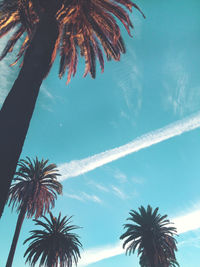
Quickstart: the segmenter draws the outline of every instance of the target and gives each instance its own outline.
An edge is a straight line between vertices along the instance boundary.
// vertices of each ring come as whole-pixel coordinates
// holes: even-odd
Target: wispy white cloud
[[[177,114],[183,114],[185,98],[187,90],[189,77],[185,68],[184,63],[184,56],[181,52],[177,55],[175,56],[171,54],[174,53],[170,50],[168,56],[167,54],[166,64],[164,68],[167,75],[167,79],[164,82],[164,86],[167,92],[167,94],[165,94],[164,98],[168,107],[172,108],[174,113]]]
[[[90,201],[98,203],[102,203],[102,200],[97,196],[93,194],[91,195],[84,192],[81,192],[77,195],[78,194],[64,193],[64,197],[65,196],[69,198],[75,199],[83,202],[86,201]]]
[[[200,127],[200,112],[199,112],[192,115],[181,120],[175,122],[157,130],[150,132],[141,136],[126,144],[121,146],[92,156],[81,160],[75,160],[68,163],[60,164],[59,168],[61,175],[60,180],[62,181],[71,177],[75,177],[88,172],[111,162],[148,147],[174,137],[182,134],[186,132],[191,131]]]
[[[117,242],[116,244],[110,245],[89,249],[82,253],[78,266],[82,267],[83,266],[88,266],[88,265],[105,259],[119,255],[125,253],[125,252],[122,248],[122,242]],[[190,213],[184,214],[186,215],[176,217],[170,220],[174,222],[174,226],[177,228],[178,234],[181,234],[200,228],[200,210],[197,210]]]
[[[40,105],[42,109],[51,113],[54,111],[53,108],[52,104],[54,101],[56,97],[52,95],[44,84],[43,83],[40,89],[41,92],[44,97],[44,99],[39,100],[39,105]]]
[[[120,115],[122,118],[129,119],[130,119],[130,116],[123,110],[120,111]]]
[[[101,203],[102,201],[98,196],[94,195],[90,195],[84,192],[82,194],[84,199],[98,203]]]
[[[132,15],[131,13],[131,19],[134,23],[134,30],[132,34],[133,34],[135,39],[140,39],[142,35],[143,26],[145,22],[145,21],[141,15],[142,14],[140,14],[135,10],[136,12],[133,11]]]
[[[113,194],[119,198],[124,200],[125,199],[138,196],[138,192],[136,190],[132,189],[130,194],[129,192],[128,196],[119,186],[118,186],[110,184],[110,185],[105,186],[101,184],[91,181],[87,184],[91,185],[101,191],[101,192],[108,193],[108,192]]]
[[[126,199],[127,197],[123,191],[116,186],[113,185],[111,186],[115,194],[116,195],[120,198],[122,199]]]
[[[53,95],[50,93],[44,85],[42,85],[41,88],[41,92],[48,98],[52,100],[54,99]]]
[[[121,101],[123,101],[123,107],[120,111],[119,117],[127,120],[130,120],[134,125],[135,121],[135,117],[137,117],[141,109],[142,103],[142,93],[143,89],[142,82],[142,74],[141,67],[136,54],[131,44],[127,44],[127,51],[126,55],[121,58],[121,65],[115,65],[115,72],[114,79],[118,87],[118,92],[121,93],[120,96]]]
[[[191,112],[197,111],[200,107],[199,99],[200,95],[199,84],[191,86],[190,72],[187,71],[186,58],[187,53],[184,51],[180,51],[177,55],[171,48],[166,57],[166,63],[164,67],[164,72],[166,76],[166,79],[164,79],[163,85],[166,91],[164,95],[164,103],[167,109],[172,109],[175,115],[182,115],[186,113]]]
[[[138,184],[144,184],[145,181],[144,178],[138,177],[132,177],[132,179],[133,183]]]
[[[54,110],[50,107],[49,106],[49,105],[42,103],[41,106],[43,109],[47,111],[52,113],[53,111]]]
[[[93,182],[95,181],[90,181],[89,184],[91,184],[95,187],[101,191],[105,192],[109,192],[109,189],[106,187],[98,183]]]
[[[76,194],[64,193],[64,197],[65,195],[66,197],[81,201],[84,201],[84,198],[81,196]]]
[[[199,233],[196,234],[195,232],[195,237],[189,238],[182,241],[178,242],[177,247],[178,245],[178,248],[185,246],[188,246],[186,247],[191,246],[189,247],[193,246],[192,247],[200,248],[200,237]],[[198,232],[197,230],[196,232]]]
[[[120,170],[116,170],[114,174],[114,177],[122,183],[126,182],[127,181],[127,177],[125,173],[121,172]]]
[[[142,90],[141,77],[141,73],[138,66],[132,62],[136,62],[136,56],[134,53],[130,56],[131,58],[126,59],[125,63],[123,64],[126,64],[126,71],[124,72],[120,70],[120,72],[116,75],[117,79],[118,86],[121,88],[123,95],[127,108],[128,108],[126,113],[123,109],[120,113],[120,116],[127,118],[130,118],[130,115],[127,113],[131,113],[131,118],[134,112],[134,116],[138,114],[141,108],[142,102]],[[131,48],[129,49],[128,47],[128,50],[132,50]]]

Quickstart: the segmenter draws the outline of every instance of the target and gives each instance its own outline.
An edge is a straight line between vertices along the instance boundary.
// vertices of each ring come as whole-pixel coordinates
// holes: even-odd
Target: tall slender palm
[[[43,216],[45,222],[38,220],[34,220],[36,224],[44,228],[44,230],[34,230],[30,232],[31,236],[24,241],[24,244],[29,241],[31,241],[28,248],[23,256],[26,257],[26,263],[29,262],[31,266],[35,266],[36,262],[40,259],[39,266],[52,267],[71,267],[74,262],[77,266],[78,259],[80,256],[80,248],[82,248],[82,245],[79,240],[79,236],[70,232],[73,230],[79,228],[78,226],[72,225],[70,221],[71,217],[67,218],[66,216],[62,218],[60,213],[58,218],[54,217],[50,212],[50,221],[47,217]]]
[[[43,160],[39,161],[38,158],[31,160],[28,156],[26,160],[20,160],[18,164],[19,167],[15,177],[9,191],[9,205],[12,205],[12,209],[16,207],[19,214],[15,231],[12,243],[7,261],[6,267],[12,266],[12,264],[16,247],[20,232],[25,216],[28,218],[33,217],[37,218],[42,216],[52,208],[54,207],[57,194],[62,194],[62,186],[57,180],[58,173],[55,164],[47,164],[49,160]]]
[[[120,239],[125,239],[123,246],[124,249],[127,245],[126,253],[130,255],[136,251],[134,250],[138,250],[138,255],[140,255],[140,267],[173,267],[180,266],[176,260],[175,251],[177,251],[176,242],[174,235],[176,235],[176,228],[171,226],[171,222],[167,219],[167,215],[161,216],[158,212],[158,208],[152,211],[152,207],[148,205],[146,210],[142,205],[139,209],[139,212],[132,210],[129,212],[130,216],[127,220],[132,222],[124,225],[125,233],[121,235]]]
[[[0,4],[0,38],[15,27],[15,32],[8,42],[0,58],[3,59],[8,53],[12,51],[16,43],[21,38],[25,38],[17,56],[16,62],[24,55],[21,71],[5,101],[0,112],[0,123],[1,127],[0,136],[0,158],[1,166],[0,189],[0,217],[2,214],[10,185],[21,152],[31,119],[41,83],[48,73],[55,58],[57,50],[60,50],[60,63],[59,76],[62,77],[67,69],[68,73],[67,83],[69,82],[72,75],[75,76],[78,59],[78,53],[80,50],[80,55],[85,57],[85,70],[84,77],[89,72],[94,79],[96,71],[96,57],[99,60],[102,72],[104,68],[103,49],[108,59],[120,60],[120,54],[125,52],[125,48],[119,27],[115,19],[115,17],[122,23],[130,35],[130,28],[133,27],[126,9],[131,11],[133,6],[141,12],[139,8],[130,0],[21,0],[2,0]]]

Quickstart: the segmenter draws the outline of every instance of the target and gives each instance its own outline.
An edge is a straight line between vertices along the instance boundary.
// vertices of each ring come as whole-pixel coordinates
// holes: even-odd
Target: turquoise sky
[[[86,158],[93,165],[93,155],[122,146],[152,131],[142,142],[151,142],[157,129],[162,128],[161,133],[165,136],[169,124],[181,120],[177,127],[184,124],[187,117],[194,116],[194,123],[199,120],[200,102],[200,0],[135,0],[147,17],[145,21],[136,10],[131,16],[134,26],[132,39],[122,30],[128,53],[123,55],[120,62],[106,62],[104,75],[98,70],[97,77],[94,81],[90,77],[82,78],[84,71],[84,61],[80,59],[76,77],[66,86],[66,76],[60,81],[58,77],[58,58],[48,77],[43,83],[21,158],[27,156],[48,159],[60,166],[74,166],[65,164],[73,161],[79,166],[80,161]],[[77,266],[102,267],[139,267],[137,255],[126,256],[120,252],[119,237],[123,232],[123,225],[131,209],[136,209],[141,205],[150,205],[155,208],[159,206],[161,214],[166,214],[176,222],[178,217],[183,216],[177,226],[180,231],[177,258],[181,267],[197,267],[199,263],[200,241],[200,173],[199,154],[200,148],[199,123],[194,131],[186,127],[183,134],[149,146],[137,152],[104,164],[90,172],[84,164],[84,174],[69,178],[71,172],[62,169],[62,173],[69,177],[63,181],[63,196],[59,198],[53,211],[56,215],[61,211],[62,215],[74,215],[72,222],[84,228],[77,230],[84,248],[83,261]],[[16,213],[6,208],[0,223],[0,233],[1,237],[0,248],[0,267],[5,265],[17,218]],[[12,55],[0,63],[1,88],[0,97],[1,102],[11,86],[18,71],[18,66],[11,68],[7,66],[12,60]],[[23,257],[26,247],[22,245],[24,239],[28,237],[28,232],[34,228],[32,220],[25,220],[16,252],[13,267],[25,266]],[[0,44],[1,50],[6,40],[1,40]],[[94,262],[93,255],[96,259],[100,257],[101,261]]]

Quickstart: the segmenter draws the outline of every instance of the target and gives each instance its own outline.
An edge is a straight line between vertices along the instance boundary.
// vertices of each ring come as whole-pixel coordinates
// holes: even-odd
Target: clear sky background
[[[97,77],[94,81],[90,77],[82,78],[84,70],[84,60],[80,60],[76,77],[66,86],[66,76],[60,81],[58,77],[58,58],[48,77],[43,83],[21,158],[28,156],[48,159],[58,165],[63,175],[63,196],[58,198],[53,213],[57,215],[61,210],[62,215],[73,215],[73,223],[84,228],[77,230],[84,248],[79,266],[104,267],[139,266],[137,255],[125,256],[119,243],[119,237],[123,232],[123,227],[130,209],[136,209],[141,205],[150,205],[154,208],[159,207],[160,214],[166,214],[175,222],[179,232],[177,258],[181,267],[199,267],[200,237],[200,136],[200,78],[200,0],[139,0],[135,1],[146,15],[145,21],[137,11],[132,12],[131,18],[135,27],[132,39],[122,30],[128,53],[123,55],[120,62],[106,62],[104,75],[98,68]],[[7,207],[0,222],[0,266],[5,266],[17,219],[16,213]],[[0,99],[1,103],[12,84],[19,70],[18,66],[10,68],[8,64],[12,62],[13,56],[11,55],[0,63]],[[26,219],[23,225],[14,261],[13,267],[21,267],[25,265],[23,255],[27,247],[22,245],[30,230],[34,229],[34,222]],[[138,137],[139,143],[135,143],[136,149],[129,150],[131,144],[118,150],[111,150],[131,142]],[[3,38],[0,42],[1,50],[6,42]],[[181,126],[183,134],[177,136]],[[171,139],[167,134],[170,129]],[[77,170],[84,174],[78,175]],[[111,151],[100,155],[107,150]],[[114,160],[117,153],[118,159]]]

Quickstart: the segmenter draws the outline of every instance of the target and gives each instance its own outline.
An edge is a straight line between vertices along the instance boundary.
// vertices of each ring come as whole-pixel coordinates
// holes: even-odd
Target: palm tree
[[[52,208],[54,207],[57,194],[62,194],[62,186],[57,180],[58,173],[55,164],[51,164],[47,165],[48,160],[43,160],[39,161],[37,157],[34,161],[27,157],[27,160],[20,160],[18,164],[19,167],[15,177],[9,191],[9,206],[12,205],[12,209],[16,207],[19,214],[15,231],[12,243],[7,261],[6,267],[11,267],[13,260],[16,247],[20,232],[25,216],[28,218],[33,217],[37,218],[42,216]]]
[[[58,217],[59,218],[53,217],[52,213],[50,213],[50,221],[47,217],[43,216],[45,222],[38,220],[34,220],[36,224],[44,228],[44,230],[34,230],[30,232],[31,236],[24,241],[24,244],[29,241],[31,241],[28,248],[23,256],[26,257],[26,263],[29,262],[31,266],[35,266],[36,262],[40,259],[39,266],[52,267],[71,267],[74,262],[77,266],[78,258],[80,258],[80,253],[79,248],[82,248],[82,245],[79,240],[79,236],[70,232],[73,230],[79,228],[78,226],[72,225],[70,221],[71,217],[67,218],[66,216],[62,218],[60,213]]]
[[[138,250],[138,255],[140,255],[140,267],[174,267],[179,266],[175,256],[175,251],[177,251],[176,242],[175,238],[172,236],[176,235],[176,228],[171,226],[170,227],[171,222],[167,219],[167,215],[161,216],[158,212],[158,208],[152,211],[152,207],[149,204],[146,210],[142,205],[139,209],[139,212],[132,210],[130,212],[130,217],[126,220],[130,220],[132,222],[129,224],[125,224],[123,229],[127,229],[125,233],[121,235],[120,239],[125,239],[123,246],[124,249],[127,245],[126,253],[130,255],[136,251],[134,250]]]
[[[1,217],[7,197],[8,192],[24,142],[42,81],[47,75],[56,56],[56,52],[60,50],[60,62],[59,77],[62,77],[67,69],[68,73],[67,83],[69,82],[72,75],[75,76],[78,59],[78,51],[85,59],[85,70],[84,77],[89,72],[93,78],[95,78],[96,68],[96,58],[99,60],[102,71],[104,70],[104,62],[102,50],[103,49],[108,59],[120,60],[120,55],[126,51],[119,27],[115,19],[115,17],[122,23],[131,36],[130,28],[133,27],[126,9],[131,11],[132,7],[142,11],[130,0],[33,0],[2,0],[0,4],[0,37],[8,33],[11,29],[15,28],[16,30],[8,42],[0,57],[1,60],[12,50],[16,43],[21,38],[25,38],[16,59],[15,64],[24,54],[21,71],[5,101],[0,112],[0,123],[1,127],[0,136],[0,156],[1,168],[0,191],[0,217]]]

